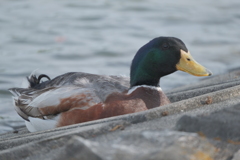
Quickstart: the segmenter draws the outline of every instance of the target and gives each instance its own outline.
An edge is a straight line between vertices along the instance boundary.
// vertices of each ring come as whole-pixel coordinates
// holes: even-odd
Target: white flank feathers
[[[47,119],[45,120],[37,118],[29,117],[29,121],[31,122],[25,121],[25,123],[27,128],[30,132],[34,132],[39,131],[47,130],[51,129],[56,128],[57,123],[60,116],[60,115],[57,116],[51,119]]]

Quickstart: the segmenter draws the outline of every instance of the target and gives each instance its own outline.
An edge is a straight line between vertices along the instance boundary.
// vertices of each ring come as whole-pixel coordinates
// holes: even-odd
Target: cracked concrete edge
[[[62,136],[77,134],[80,135],[85,138],[89,138],[93,135],[88,133],[93,133],[96,135],[104,133],[109,131],[105,128],[109,128],[111,129],[115,127],[116,125],[120,125],[127,126],[131,124],[131,123],[128,122],[123,120],[117,120],[115,121],[111,121],[109,122],[107,121],[103,123],[98,124],[94,124],[86,126],[81,127],[83,126],[78,127],[76,123],[76,127],[73,127],[67,126],[60,130],[58,130],[59,128],[54,129],[50,130],[32,133],[28,133],[21,136],[10,138],[4,141],[0,142],[0,150],[2,150],[13,148],[24,144],[31,143],[34,141],[36,142],[40,140],[49,139],[50,141],[51,137],[55,137],[56,135],[61,137]],[[1,151],[0,152],[1,155]]]
[[[115,122],[110,122],[102,124],[95,125],[87,127],[79,128],[74,128],[74,130],[71,130],[67,129],[67,132],[54,132],[54,134],[50,134],[50,136],[48,132],[44,137],[37,137],[36,141],[31,141],[26,143],[20,144],[11,148],[10,148],[0,151],[0,159],[8,159],[8,160],[12,159],[16,159],[25,158],[32,155],[39,153],[44,154],[44,152],[47,152],[46,149],[39,147],[43,144],[48,148],[59,148],[60,146],[65,144],[73,135],[79,136],[85,138],[93,137],[103,133],[113,132],[112,128],[113,129],[118,125],[122,125],[126,126],[130,125],[128,122],[124,121],[113,121]],[[56,147],[56,143],[58,143],[57,147]],[[31,150],[31,152],[28,151]]]

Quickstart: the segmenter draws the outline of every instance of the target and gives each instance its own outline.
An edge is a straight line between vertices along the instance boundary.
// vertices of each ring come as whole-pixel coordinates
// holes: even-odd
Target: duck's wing
[[[88,88],[78,88],[70,86],[67,86],[59,88],[48,88],[41,90],[37,90],[17,88],[9,89],[15,96],[13,97],[16,111],[25,120],[29,121],[29,117],[39,118],[44,119],[50,119],[54,116],[60,113],[65,112],[74,108],[82,109],[86,109],[102,101],[96,96],[95,91]]]
[[[15,88],[10,90],[16,95],[13,99],[14,99],[15,109],[22,118],[26,120],[26,125],[29,131],[32,132],[49,129],[56,128],[58,123],[58,120],[62,113],[68,112],[76,109],[85,110],[96,104],[100,103],[101,101],[96,95],[94,91],[88,88],[84,88],[68,86],[66,86],[59,88],[49,88],[41,90],[27,90],[19,89]]]

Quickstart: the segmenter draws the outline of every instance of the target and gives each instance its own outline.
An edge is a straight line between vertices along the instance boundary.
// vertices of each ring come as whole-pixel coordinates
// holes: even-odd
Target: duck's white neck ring
[[[130,94],[138,88],[142,87],[147,88],[149,88],[155,90],[161,91],[163,90],[159,87],[152,86],[146,85],[137,85],[139,86],[135,86],[128,90],[127,94],[129,95]]]

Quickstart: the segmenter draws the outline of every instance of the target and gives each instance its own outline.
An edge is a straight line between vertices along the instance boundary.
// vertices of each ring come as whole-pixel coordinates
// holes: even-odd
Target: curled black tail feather
[[[50,77],[44,74],[42,74],[38,76],[38,79],[36,75],[32,75],[29,77],[27,77],[27,79],[29,83],[29,88],[33,88],[37,85],[41,83],[41,81],[40,83],[41,79],[45,77],[46,78],[49,80],[52,80],[49,78]]]
[[[52,80],[49,78],[50,77],[44,74],[42,74],[38,76],[38,81],[40,84],[40,80],[45,77],[46,78],[49,80]]]

